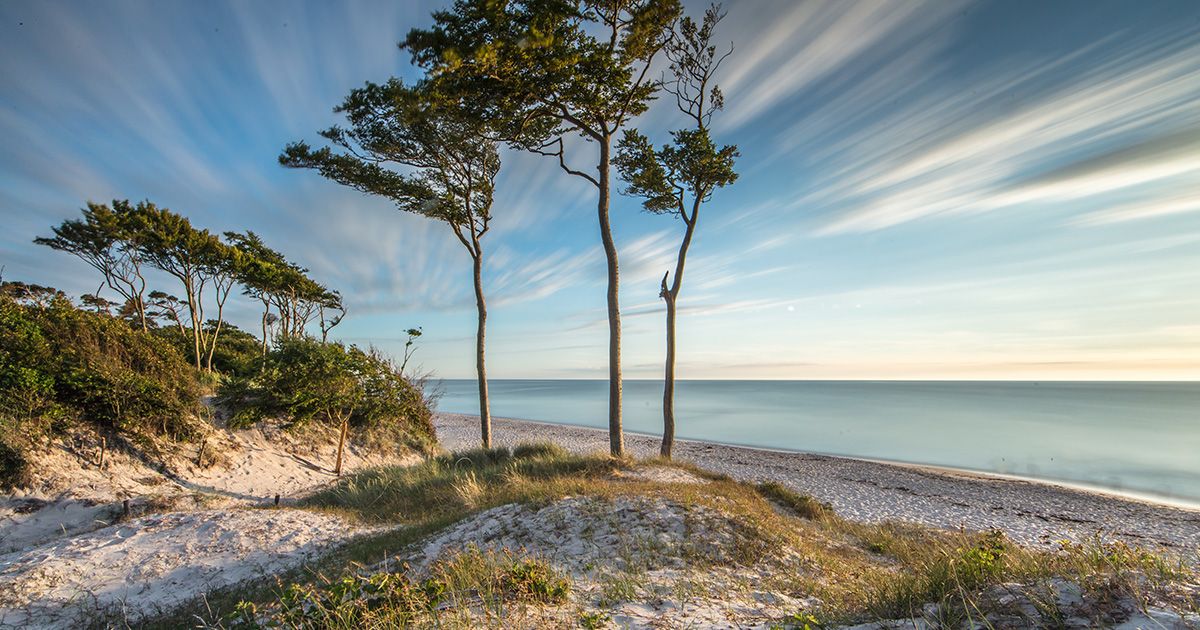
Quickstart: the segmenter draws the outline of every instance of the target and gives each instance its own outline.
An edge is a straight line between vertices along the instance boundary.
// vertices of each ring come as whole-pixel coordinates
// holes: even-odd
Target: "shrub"
[[[213,356],[213,371],[226,376],[246,377],[253,375],[258,368],[262,353],[261,342],[259,338],[229,322],[223,322],[218,336],[218,340]],[[194,364],[194,350],[190,326],[181,331],[178,327],[173,325],[152,329],[152,334],[166,342],[178,351],[189,365]],[[208,334],[212,334],[216,323],[213,319],[203,325]]]
[[[421,388],[404,377],[391,362],[375,351],[365,352],[357,347],[306,339],[290,339],[280,343],[264,358],[260,360],[250,376],[231,378],[221,387],[219,401],[231,412],[230,427],[247,427],[266,419],[281,419],[289,429],[297,429],[314,424],[337,426],[345,419],[360,441],[401,443],[425,451],[434,439],[431,411]]]
[[[572,586],[570,580],[542,560],[524,557],[506,549],[495,551],[470,548],[434,563],[425,579],[416,579],[403,572],[380,572],[369,575],[353,574],[319,584],[292,584],[285,588],[276,600],[261,608],[249,602],[242,602],[224,620],[224,627],[252,630],[274,627],[303,628],[414,627],[460,627],[452,619],[472,625],[480,618],[495,617],[514,606],[556,605],[565,602]]]
[[[187,439],[195,434],[200,392],[195,373],[174,348],[110,315],[79,310],[60,294],[47,301],[23,301],[0,291],[0,376],[0,421],[9,440],[47,434],[79,421],[129,437],[162,436],[171,439]]]

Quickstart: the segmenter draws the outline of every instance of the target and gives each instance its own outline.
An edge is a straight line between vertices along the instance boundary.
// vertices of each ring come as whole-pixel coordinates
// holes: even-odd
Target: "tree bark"
[[[214,371],[212,365],[216,347],[223,324],[223,307],[233,286],[233,282],[231,279],[229,285],[222,297],[220,286],[217,287],[217,314],[216,325],[212,336],[210,340],[210,345],[208,349],[206,361],[207,369],[210,372]]]
[[[197,312],[198,306],[194,288],[190,282],[184,284],[192,327],[193,347],[195,358],[195,366],[197,370],[202,370],[201,357],[202,353],[201,344],[201,332],[200,328],[201,324]]]
[[[342,473],[343,455],[345,442],[347,438],[348,430],[348,423],[349,415],[344,415],[342,420],[335,467],[334,471],[336,476],[340,477]]]
[[[481,431],[481,439],[483,448],[492,448],[491,433],[490,410],[485,362],[485,345],[487,312],[482,282],[482,252],[473,256],[473,269],[474,285],[477,307],[476,364],[479,396]],[[476,247],[478,252],[478,241]]]
[[[265,357],[267,353],[268,324],[267,321],[270,307],[269,302],[264,300],[264,312],[261,319],[262,329],[262,339],[261,352],[263,357]]]
[[[673,407],[674,392],[676,339],[675,328],[676,314],[675,299],[670,293],[664,291],[663,297],[667,304],[666,325],[666,349],[665,372],[663,402],[663,421],[664,425],[660,454],[663,458],[671,459],[672,451],[675,432],[675,423]]]
[[[619,274],[617,253],[610,223],[610,169],[611,135],[606,133],[600,145],[598,217],[602,241],[607,263],[607,299],[609,330],[609,424],[610,452],[615,457],[624,456],[624,443],[622,425],[622,382],[620,358],[621,328],[619,305]]]
[[[664,429],[660,453],[663,458],[671,459],[675,432],[675,421],[673,408],[676,352],[676,315],[677,300],[681,287],[687,253],[691,242],[698,216],[698,202],[693,208],[691,220],[684,214],[686,228],[685,235],[678,254],[674,278],[669,289],[667,283],[667,276],[663,278],[660,296],[665,300],[667,308],[666,321],[666,353],[664,382],[663,413]]]

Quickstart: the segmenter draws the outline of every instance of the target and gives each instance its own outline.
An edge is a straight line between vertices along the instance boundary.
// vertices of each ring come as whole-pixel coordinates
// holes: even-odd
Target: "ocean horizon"
[[[1000,381],[684,380],[676,382],[676,437],[744,446],[935,466],[1069,484],[1174,504],[1200,506],[1200,381]],[[607,379],[489,379],[492,416],[607,428]],[[628,379],[624,381],[624,427],[627,432],[661,435],[662,380]],[[430,384],[440,394],[437,406],[439,412],[479,414],[475,379],[441,379]]]

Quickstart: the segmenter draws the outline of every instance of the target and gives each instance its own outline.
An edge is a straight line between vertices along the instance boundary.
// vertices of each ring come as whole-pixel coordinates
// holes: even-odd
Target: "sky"
[[[702,211],[680,296],[679,378],[841,379],[1194,380],[1200,378],[1200,6],[1194,0],[1033,2],[734,0],[717,34],[735,49],[718,76],[727,107],[713,119],[716,140],[740,147],[737,183],[716,193]],[[0,2],[0,259],[5,279],[50,284],[75,295],[94,291],[99,279],[82,261],[31,243],[91,200],[150,199],[213,231],[250,229],[344,295],[350,312],[332,337],[398,354],[410,326],[424,329],[413,361],[438,378],[473,378],[475,320],[469,256],[445,225],[398,212],[392,205],[276,163],[282,147],[342,121],[331,109],[363,82],[420,76],[395,43],[443,3],[384,1],[68,1]],[[489,306],[488,365],[491,378],[601,378],[606,376],[605,270],[595,212],[596,189],[540,156],[505,151],[485,254]],[[625,377],[660,378],[665,344],[658,280],[673,263],[684,225],[675,218],[646,214],[635,198],[616,196],[612,214],[621,263]],[[634,124],[658,143],[686,121],[663,99]],[[259,311],[244,300],[232,306],[232,321],[254,331]],[[595,148],[580,144],[567,156],[576,168],[595,168]],[[706,3],[688,3],[687,12],[699,17]]]

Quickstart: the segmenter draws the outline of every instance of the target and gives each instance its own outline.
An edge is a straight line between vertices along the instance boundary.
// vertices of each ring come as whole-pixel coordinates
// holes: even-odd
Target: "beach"
[[[999,529],[1016,541],[1034,545],[1049,545],[1060,540],[1080,541],[1096,535],[1161,550],[1200,564],[1200,510],[1162,504],[1048,483],[937,468],[863,460],[805,453],[767,450],[679,439],[674,446],[675,458],[740,480],[777,481],[829,504],[843,517],[866,522],[904,521],[944,528]],[[584,427],[505,418],[492,418],[494,446],[508,446],[531,441],[550,441],[577,453],[608,450],[607,431]],[[440,413],[434,418],[440,442],[448,451],[478,447],[479,421],[475,415]],[[659,437],[626,433],[626,449],[635,458],[658,455]]]

